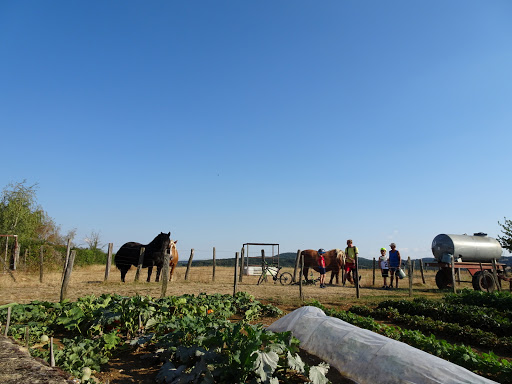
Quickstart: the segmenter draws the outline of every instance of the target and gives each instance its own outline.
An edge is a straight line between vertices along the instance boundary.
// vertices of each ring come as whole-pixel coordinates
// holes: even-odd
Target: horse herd
[[[147,282],[149,282],[152,274],[153,266],[157,267],[155,282],[159,282],[160,275],[164,262],[166,253],[170,254],[169,261],[170,272],[168,276],[170,281],[178,261],[178,252],[176,246],[177,241],[170,240],[170,233],[164,233],[162,232],[153,239],[149,244],[145,245],[135,242],[129,242],[124,244],[116,253],[114,261],[117,267],[121,272],[121,281],[125,283],[125,277],[128,270],[133,266],[138,267],[142,246],[145,250],[141,268],[148,268],[148,273]],[[331,271],[330,285],[335,277],[337,285],[339,283],[339,273],[342,269],[344,262],[345,256],[344,252],[338,249],[334,249],[324,253],[326,265],[326,272]],[[303,274],[305,279],[308,280],[308,273],[310,268],[318,271],[318,265],[319,256],[317,251],[313,250],[305,250],[301,252],[304,263]]]
[[[141,248],[144,247],[144,254],[142,262],[142,268],[148,268],[148,273],[147,282],[150,282],[153,266],[157,267],[155,282],[159,282],[160,274],[163,267],[166,253],[169,253],[169,268],[170,266],[169,280],[171,280],[175,268],[178,262],[178,252],[176,246],[177,241],[170,240],[170,233],[162,233],[157,236],[147,245],[135,242],[129,242],[124,244],[118,251],[115,256],[114,261],[116,266],[121,272],[121,281],[125,283],[125,278],[127,271],[133,266],[138,266],[141,253]]]

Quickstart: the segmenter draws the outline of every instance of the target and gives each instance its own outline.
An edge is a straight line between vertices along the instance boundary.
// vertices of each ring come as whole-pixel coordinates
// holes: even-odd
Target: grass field
[[[130,296],[138,294],[161,297],[161,283],[145,282],[147,270],[143,269],[139,283],[134,281],[135,267],[127,273],[126,283],[120,282],[120,272],[113,266],[111,270],[109,280],[104,283],[105,267],[100,265],[73,269],[67,296],[71,300],[91,294],[98,296],[103,293],[114,293]],[[409,297],[409,282],[408,277],[400,281],[399,289],[382,290],[382,280],[377,270],[373,286],[373,270],[361,270],[361,280],[360,299],[356,298],[356,290],[354,286],[328,285],[327,289],[321,289],[317,286],[303,286],[304,300],[316,299],[328,306],[349,306],[355,303],[364,304],[375,304],[384,299]],[[0,305],[14,302],[19,303],[27,303],[33,300],[59,301],[61,285],[61,272],[48,272],[44,274],[42,284],[39,280],[39,272],[27,272],[22,271],[14,271],[15,283],[7,272],[0,273]],[[166,295],[174,295],[208,293],[232,294],[234,289],[233,268],[217,267],[215,281],[212,281],[212,267],[191,267],[188,280],[184,279],[186,267],[177,267],[173,281],[168,283]],[[243,276],[242,281],[238,283],[237,291],[246,291],[262,302],[270,302],[287,312],[302,305],[299,295],[299,285],[284,286],[270,282],[257,285],[258,276]],[[416,271],[413,277],[413,297],[439,298],[447,291],[440,291],[435,284],[435,271],[425,272],[425,284],[423,284],[420,273]],[[470,275],[462,271],[461,280],[470,281]],[[471,283],[463,282],[457,288],[471,288]],[[283,269],[288,271],[293,273],[293,269]],[[314,277],[319,277],[316,272]]]

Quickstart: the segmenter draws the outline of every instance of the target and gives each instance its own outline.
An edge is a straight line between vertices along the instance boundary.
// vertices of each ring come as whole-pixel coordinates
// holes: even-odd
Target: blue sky
[[[231,257],[247,242],[279,243],[281,251],[342,248],[351,237],[364,258],[378,257],[378,249],[394,241],[404,257],[429,257],[432,239],[438,234],[485,232],[494,237],[502,233],[497,221],[512,217],[510,168],[512,132],[512,4],[508,1],[364,1],[4,1],[0,3],[0,118],[2,166],[0,186],[26,179],[29,184],[38,183],[37,200],[65,232],[76,227],[78,244],[92,231],[99,231],[103,243],[113,242],[116,249],[126,241],[150,242],[160,231],[171,231],[182,254],[195,249],[195,258],[210,258],[215,245],[218,257]]]

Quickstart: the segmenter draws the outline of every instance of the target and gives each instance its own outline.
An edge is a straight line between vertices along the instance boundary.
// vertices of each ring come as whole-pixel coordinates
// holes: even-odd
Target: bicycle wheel
[[[285,272],[280,275],[280,283],[283,285],[287,285],[291,284],[293,279],[292,274],[288,272]]]
[[[258,280],[257,286],[258,285],[260,285],[264,280],[266,283],[267,279],[267,276],[265,272],[261,274]]]

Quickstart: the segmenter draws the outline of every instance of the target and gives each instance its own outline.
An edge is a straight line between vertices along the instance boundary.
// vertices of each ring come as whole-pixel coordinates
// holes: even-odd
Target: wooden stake
[[[159,297],[163,298],[165,297],[169,279],[167,277],[169,274],[169,264],[171,255],[166,250],[164,257],[164,264],[162,270],[162,283],[161,296]],[[169,251],[172,252],[172,249]]]
[[[61,289],[60,302],[64,301],[66,299],[67,295],[67,290],[69,282],[71,278],[72,269],[73,269],[74,260],[76,256],[76,250],[72,250],[70,256],[67,266]]]
[[[50,367],[55,367],[54,349],[53,344],[53,337],[50,337]]]
[[[451,259],[451,270],[453,290],[454,293],[457,293],[456,287],[455,274],[454,260],[454,256],[452,254]]]
[[[214,246],[213,248],[213,252],[212,269],[212,281],[215,281],[216,263],[216,250]]]
[[[239,278],[239,282],[243,282],[243,278],[244,260],[244,247],[241,248],[240,257],[240,265]]]
[[[108,246],[107,258],[106,265],[104,281],[106,281],[108,280],[111,267],[112,259],[113,247],[113,243],[109,243]]]
[[[43,264],[44,260],[43,259],[44,253],[44,249],[43,245],[41,245],[40,252],[40,283],[43,283]]]
[[[235,260],[234,277],[234,287],[233,296],[235,296],[237,291],[237,274],[239,267],[239,254],[240,253],[236,252],[235,256]]]
[[[492,267],[493,277],[495,282],[496,288],[497,286],[498,291],[501,291],[501,286],[500,282],[498,278],[497,271],[496,261],[494,258],[492,261]]]
[[[191,249],[191,251],[185,275],[185,281],[189,280],[188,279],[189,273],[191,267],[194,254],[194,249]]]
[[[293,278],[293,282],[297,282],[297,272],[299,268],[300,260],[300,252],[301,254],[300,248],[297,252],[294,269]],[[300,279],[302,280],[301,276]]]
[[[28,349],[30,345],[29,340],[29,328],[27,325],[25,328],[25,334],[26,348]]]
[[[6,326],[4,336],[7,336],[10,324],[11,314],[11,307],[8,307],[7,318]]]
[[[409,286],[409,297],[412,297],[413,287],[413,263],[409,255],[407,264],[408,262]]]
[[[70,255],[71,240],[69,238],[67,241],[67,247],[66,251],[65,260],[62,273],[61,280],[61,284],[64,278],[65,272],[66,271]]]
[[[422,279],[423,284],[426,284],[424,273],[424,267],[422,259],[420,259],[420,271]]]
[[[373,258],[373,277],[372,286],[375,286],[376,274],[376,258]]]
[[[299,286],[299,296],[301,301],[304,301],[303,286],[303,275],[304,263],[304,259],[303,254],[300,258],[300,267]]]
[[[354,281],[356,288],[356,296],[359,300],[360,296],[360,284],[358,266],[358,255],[356,252],[355,257],[355,272]]]

